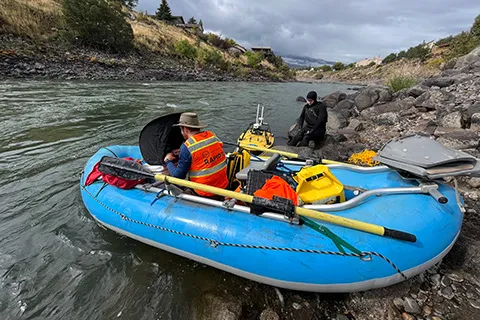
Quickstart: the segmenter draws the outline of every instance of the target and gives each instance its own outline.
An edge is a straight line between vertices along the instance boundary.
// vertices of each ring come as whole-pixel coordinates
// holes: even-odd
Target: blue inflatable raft
[[[384,166],[369,168],[337,164],[329,165],[330,170],[345,186],[355,186],[354,190],[345,190],[346,202],[328,205],[309,205],[305,207],[341,216],[408,232],[416,236],[416,242],[409,242],[380,236],[316,220],[318,224],[329,229],[331,233],[321,233],[307,226],[289,223],[281,214],[267,213],[260,215],[251,214],[246,206],[207,199],[187,194],[173,195],[167,191],[148,185],[140,185],[135,188],[126,190],[105,184],[100,180],[85,187],[85,178],[103,156],[130,157],[142,160],[142,155],[138,146],[112,146],[101,149],[87,161],[80,183],[82,199],[90,214],[102,225],[123,235],[164,250],[255,281],[282,288],[305,291],[324,292],[354,292],[389,286],[421,273],[440,261],[450,251],[460,233],[463,217],[462,202],[454,189],[444,184],[419,183],[419,179],[405,179],[397,170]],[[299,170],[306,162],[283,161],[283,165],[293,170]]]

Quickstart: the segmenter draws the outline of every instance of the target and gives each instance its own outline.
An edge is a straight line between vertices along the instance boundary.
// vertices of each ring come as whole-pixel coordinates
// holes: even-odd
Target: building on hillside
[[[184,25],[185,23],[184,18],[183,20],[183,16],[172,16],[171,20],[167,22],[170,24],[175,25]]]
[[[370,58],[366,58],[362,60],[355,63],[355,67],[367,66],[373,62],[377,65],[379,65],[381,64],[383,60],[378,56]]]
[[[275,55],[271,47],[253,47],[250,49],[254,52],[257,52],[262,53],[265,58],[272,57],[276,56]]]
[[[444,52],[448,51],[451,44],[449,43],[445,43],[443,44],[434,46],[431,51],[432,55],[432,57],[437,57],[441,56]]]
[[[427,49],[432,50],[432,49],[435,45],[435,41],[433,40],[429,42],[424,45],[423,48]]]
[[[150,17],[154,19],[155,19],[166,22],[167,23],[173,25],[181,24],[185,24],[185,22],[183,18],[183,16],[172,16],[171,20],[161,20],[155,15],[147,15]]]

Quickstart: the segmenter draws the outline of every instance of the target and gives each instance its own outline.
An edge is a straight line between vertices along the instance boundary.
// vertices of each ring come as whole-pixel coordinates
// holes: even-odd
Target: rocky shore
[[[242,280],[239,287],[243,294],[236,293],[234,300],[225,294],[228,290],[218,293],[209,293],[196,306],[209,306],[193,310],[198,319],[258,319],[265,320],[288,319],[334,319],[341,320],[386,319],[421,320],[480,319],[480,202],[480,178],[459,178],[459,189],[465,200],[466,212],[462,231],[455,245],[442,262],[423,273],[409,280],[387,288],[342,295],[305,293],[278,289]],[[480,46],[470,54],[459,59],[453,69],[445,70],[439,75],[424,80],[420,85],[394,93],[387,87],[374,85],[363,88],[351,95],[335,92],[322,98],[328,107],[329,117],[328,128],[329,136],[324,148],[312,152],[325,158],[345,161],[351,153],[367,149],[377,150],[386,142],[392,138],[415,133],[428,134],[445,145],[480,157],[479,143],[480,139]],[[313,151],[308,148],[291,148],[297,152],[306,154]]]
[[[279,81],[279,79],[256,70],[244,68],[243,70],[231,68],[228,72],[217,67],[201,68],[196,67],[192,61],[186,60],[170,55],[156,55],[147,53],[126,55],[109,54],[83,48],[68,46],[61,44],[36,44],[24,39],[0,35],[0,81],[10,78],[39,79],[78,80],[119,80],[142,81],[254,81],[262,82]]]

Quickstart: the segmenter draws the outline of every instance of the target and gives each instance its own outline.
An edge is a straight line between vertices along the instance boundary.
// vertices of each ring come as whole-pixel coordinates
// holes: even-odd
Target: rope
[[[269,250],[302,253],[322,254],[349,257],[354,257],[359,258],[365,261],[371,260],[371,256],[376,256],[382,259],[388,263],[406,280],[407,278],[399,268],[391,261],[380,253],[370,251],[357,253],[352,252],[352,253],[341,252],[310,249],[304,249],[284,247],[279,247],[259,245],[240,244],[223,242],[213,239],[187,233],[171,229],[132,219],[120,212],[107,206],[101,202],[88,191],[84,185],[82,189],[96,202],[106,209],[118,215],[123,219],[127,221],[149,227],[155,229],[207,242],[211,245],[210,246],[215,248],[219,246],[241,248],[252,249]]]
[[[363,165],[373,167],[371,166],[376,166],[380,165],[380,162],[373,160],[373,157],[377,155],[376,151],[370,150],[364,150],[361,152],[352,154],[348,160],[349,163],[352,163],[358,165]]]

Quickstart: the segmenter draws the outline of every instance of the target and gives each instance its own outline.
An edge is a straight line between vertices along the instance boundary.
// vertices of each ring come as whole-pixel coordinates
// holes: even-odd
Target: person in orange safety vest
[[[200,122],[196,113],[189,112],[181,114],[178,124],[173,124],[180,127],[182,135],[186,141],[181,146],[179,151],[175,153],[171,152],[165,156],[164,161],[171,176],[178,178],[185,179],[188,173],[190,181],[225,189],[228,184],[226,159],[226,155],[223,149],[223,143],[219,140],[215,134],[210,131],[200,131],[207,126]],[[216,195],[199,190],[194,190],[199,196],[213,197]],[[176,165],[173,162],[178,155],[178,161]]]

